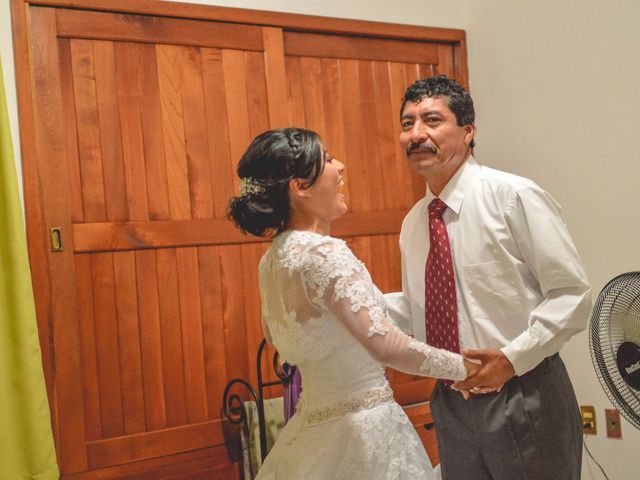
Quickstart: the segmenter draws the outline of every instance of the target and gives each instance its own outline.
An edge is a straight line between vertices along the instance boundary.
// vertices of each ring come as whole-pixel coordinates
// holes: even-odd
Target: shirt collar
[[[462,203],[473,181],[478,174],[481,167],[471,155],[463,164],[445,186],[439,197],[452,211],[459,215]],[[426,200],[427,206],[435,196],[427,187]]]

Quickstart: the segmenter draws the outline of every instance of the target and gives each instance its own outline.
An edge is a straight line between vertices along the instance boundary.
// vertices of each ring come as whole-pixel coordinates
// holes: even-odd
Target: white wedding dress
[[[259,269],[264,331],[268,341],[278,349],[282,361],[297,365],[302,375],[303,389],[297,411],[282,431],[258,473],[257,480],[402,480],[436,479],[436,475],[416,432],[401,407],[394,401],[382,365],[412,374],[458,380],[467,376],[463,361],[459,355],[430,347],[405,335],[390,322],[382,294],[373,283],[367,270],[342,240],[305,231],[285,231],[276,237],[261,261]]]

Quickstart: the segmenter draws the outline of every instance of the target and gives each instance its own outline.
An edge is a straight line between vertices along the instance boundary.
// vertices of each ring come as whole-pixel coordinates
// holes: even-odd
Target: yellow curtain
[[[26,245],[26,238],[12,145],[3,76],[0,67],[0,479],[5,480],[35,479],[40,480],[59,479],[59,473],[55,455],[50,415],[43,373],[37,330],[34,301]]]

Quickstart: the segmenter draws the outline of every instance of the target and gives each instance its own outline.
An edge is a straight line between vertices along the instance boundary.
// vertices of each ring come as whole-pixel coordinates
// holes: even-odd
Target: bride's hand
[[[464,365],[467,372],[467,376],[465,379],[465,381],[469,379],[475,375],[480,369],[482,367],[482,363],[480,361],[474,360],[469,360],[468,358],[464,357],[463,362],[464,360]]]
[[[466,380],[474,376],[480,369],[482,365],[479,361],[471,361],[465,357],[463,359],[465,368],[467,372],[467,377],[464,379]],[[471,390],[467,390],[455,388],[453,385],[451,388],[460,392],[466,401],[472,394],[476,393]]]

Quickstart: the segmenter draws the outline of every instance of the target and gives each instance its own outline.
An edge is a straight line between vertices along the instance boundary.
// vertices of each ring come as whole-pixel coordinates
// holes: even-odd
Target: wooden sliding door
[[[29,245],[46,379],[63,479],[137,478],[240,478],[238,456],[232,447],[237,436],[222,419],[222,393],[227,380],[238,376],[256,384],[255,355],[262,336],[256,266],[269,243],[241,235],[226,218],[228,199],[239,189],[234,167],[252,137],[267,129],[292,125],[318,130],[330,150],[346,164],[350,213],[336,225],[335,235],[345,237],[385,292],[400,289],[398,234],[403,215],[424,192],[424,183],[410,174],[397,145],[400,98],[406,86],[417,78],[441,71],[465,81],[464,32],[147,1],[116,2],[105,0],[12,0]],[[432,381],[391,373],[397,399],[406,405],[429,398]]]
[[[351,215],[371,219],[362,235],[347,237],[349,245],[370,270],[377,285],[385,292],[401,290],[398,242],[399,225],[407,212],[426,191],[423,177],[410,174],[398,141],[400,100],[408,86],[418,79],[438,73],[454,76],[454,51],[452,45],[394,39],[366,38],[303,32],[284,32],[285,65],[291,123],[320,132],[331,152],[346,165],[347,193]],[[390,376],[397,399],[403,404],[426,401],[433,386],[432,380],[391,371]],[[394,227],[387,230],[381,226],[386,222]]]

